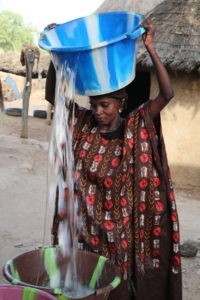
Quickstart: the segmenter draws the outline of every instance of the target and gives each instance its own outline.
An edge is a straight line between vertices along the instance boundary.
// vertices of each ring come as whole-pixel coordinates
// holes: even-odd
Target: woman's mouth
[[[96,117],[97,122],[100,123],[104,123],[105,121],[106,120],[102,117]]]

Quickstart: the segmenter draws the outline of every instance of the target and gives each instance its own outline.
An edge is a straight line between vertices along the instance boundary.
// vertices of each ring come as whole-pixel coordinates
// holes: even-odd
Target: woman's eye
[[[109,106],[109,103],[102,103],[102,107],[106,108],[107,107]]]

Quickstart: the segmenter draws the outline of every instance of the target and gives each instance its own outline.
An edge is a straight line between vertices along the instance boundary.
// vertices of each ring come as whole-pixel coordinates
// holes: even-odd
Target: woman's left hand
[[[143,24],[142,22],[142,28],[143,26],[146,30],[144,34],[142,36],[143,41],[146,47],[152,46],[153,44],[155,32],[155,26],[151,19],[152,18],[149,18],[145,20]]]

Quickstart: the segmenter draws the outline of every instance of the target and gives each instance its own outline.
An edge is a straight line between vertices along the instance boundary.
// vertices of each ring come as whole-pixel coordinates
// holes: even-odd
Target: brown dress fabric
[[[179,232],[178,219],[173,189],[159,120],[154,125],[149,113],[149,107],[148,102],[144,107],[140,108],[125,119],[122,128],[111,134],[103,135],[99,132],[91,111],[78,108],[76,112],[76,121],[74,133],[74,152],[77,176],[80,215],[82,219],[82,226],[79,232],[79,248],[88,250],[106,256],[120,268],[122,283],[119,287],[111,293],[109,299],[166,300],[182,300],[181,273],[181,264],[179,250]],[[55,209],[53,232],[55,236],[54,242],[57,242],[57,229],[59,218]]]

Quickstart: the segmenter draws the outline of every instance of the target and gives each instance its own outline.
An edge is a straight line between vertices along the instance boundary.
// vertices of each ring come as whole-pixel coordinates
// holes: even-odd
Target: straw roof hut
[[[155,45],[161,59],[167,68],[171,71],[189,73],[200,73],[200,0],[166,0],[158,5],[149,15],[153,19],[157,29],[155,40]],[[152,63],[148,53],[144,51],[139,53],[138,58],[138,62],[144,67],[151,67]]]
[[[175,97],[167,107],[162,112],[162,120],[168,156],[174,181],[178,187],[200,191],[200,162],[199,157],[200,141],[196,136],[197,128],[199,127],[200,117],[199,111],[200,107],[200,28],[200,0],[183,0],[149,1],[143,0],[139,1],[125,0],[107,0],[98,8],[97,12],[114,11],[121,10],[136,11],[150,16],[153,20],[156,26],[155,46],[159,55],[169,72],[175,93]],[[130,101],[135,102],[135,97],[143,102],[157,94],[157,80],[151,60],[140,38],[138,47],[137,62],[137,70],[136,77],[132,84],[132,95]]]
[[[200,190],[200,161],[198,152],[200,147],[199,139],[196,136],[196,131],[199,126],[200,118],[199,110],[200,108],[200,31],[200,0],[166,0],[155,7],[150,14],[156,25],[155,46],[159,55],[169,72],[175,93],[175,98],[162,113],[163,126],[168,153],[169,160],[171,164],[172,168],[173,177],[177,186],[188,189],[189,188]],[[152,63],[146,50],[140,45],[138,54],[137,67],[140,69],[149,71],[151,75],[151,94],[155,94],[157,83],[157,79],[152,67]]]
[[[143,14],[145,14],[158,4],[162,2],[164,0],[149,0],[147,5],[147,1],[145,0],[136,1],[130,0],[105,0],[102,4],[97,10],[96,12],[99,13],[109,11],[121,11],[125,10],[128,11],[139,12]]]

